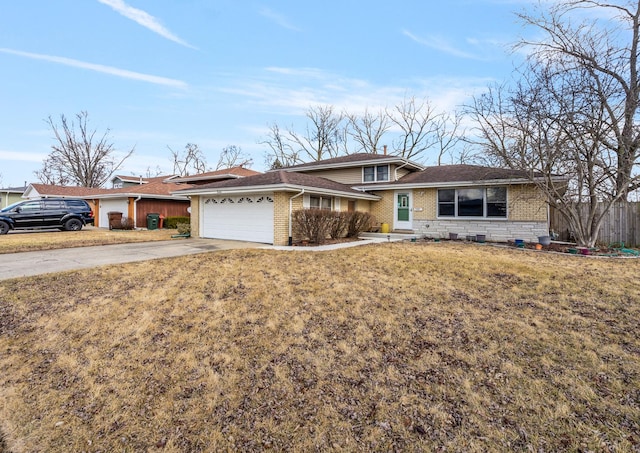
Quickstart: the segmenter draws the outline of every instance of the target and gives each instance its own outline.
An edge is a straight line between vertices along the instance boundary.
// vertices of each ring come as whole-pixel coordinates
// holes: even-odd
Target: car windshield
[[[15,207],[20,204],[24,202],[25,201],[21,201],[17,202],[7,206],[6,207],[1,209],[0,212],[8,212],[12,210]]]

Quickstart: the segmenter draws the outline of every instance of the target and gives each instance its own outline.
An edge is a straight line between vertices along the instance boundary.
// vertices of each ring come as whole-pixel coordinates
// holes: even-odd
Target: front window
[[[389,165],[382,165],[380,166],[373,166],[363,167],[363,182],[374,182],[389,181]]]
[[[491,187],[489,188],[440,189],[438,191],[438,217],[480,217],[503,218],[507,218],[507,191],[506,187]]]
[[[332,210],[332,198],[328,197],[310,196],[309,201],[309,206],[311,209],[315,209]]]

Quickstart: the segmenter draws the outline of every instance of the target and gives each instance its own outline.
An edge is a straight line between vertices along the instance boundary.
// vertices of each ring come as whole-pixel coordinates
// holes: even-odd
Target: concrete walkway
[[[261,244],[246,242],[208,239],[189,239],[134,243],[73,248],[5,254],[0,254],[0,280],[94,267],[104,265],[124,263],[196,254],[218,250],[261,247]]]

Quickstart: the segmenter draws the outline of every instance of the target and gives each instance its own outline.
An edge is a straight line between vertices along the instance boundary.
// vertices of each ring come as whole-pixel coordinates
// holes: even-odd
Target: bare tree
[[[207,165],[206,158],[197,144],[187,143],[183,151],[174,151],[171,147],[167,146],[171,154],[170,160],[171,159],[173,166],[173,173],[182,176],[187,176],[193,174],[203,173],[207,171]]]
[[[234,145],[230,145],[222,149],[218,162],[216,166],[216,170],[235,167],[248,167],[252,165],[253,159],[247,154],[243,152],[239,146]]]
[[[270,149],[265,155],[265,162],[270,169],[276,169],[289,166],[292,166],[303,162],[299,156],[299,152],[293,150],[282,130],[280,128],[276,123],[272,123],[269,127],[268,137],[259,143],[267,145]]]
[[[437,115],[432,105],[426,99],[417,102],[414,96],[405,99],[392,110],[387,110],[387,114],[391,121],[400,131],[400,137],[393,142],[394,153],[407,159],[415,159],[420,156],[427,150],[437,143],[436,134],[438,126],[435,120]]]
[[[638,51],[640,19],[640,1],[613,2],[607,3],[594,0],[564,0],[535,15],[521,14],[520,19],[545,35],[540,41],[521,41],[518,47],[533,51],[514,88],[496,87],[475,100],[470,111],[477,121],[488,157],[506,165],[528,171],[531,179],[546,193],[548,202],[567,219],[580,245],[592,246],[597,239],[602,220],[614,202],[626,199],[630,191],[638,188],[640,181],[637,175],[640,148],[639,107]],[[593,17],[608,18],[575,23],[571,20],[583,9],[590,9]]]
[[[65,115],[60,115],[60,124],[55,123],[51,116],[46,121],[53,131],[57,143],[51,146],[53,150],[44,161],[41,171],[34,171],[39,180],[45,184],[66,185],[71,184],[84,187],[100,187],[112,176],[133,153],[135,148],[128,151],[120,158],[115,157],[117,152],[109,138],[110,129],[106,130],[102,136],[96,138],[96,131],[89,129],[87,112],[83,111],[75,115],[76,122],[69,123]]]
[[[486,153],[489,159],[515,169],[525,170],[529,178],[546,196],[548,203],[555,208],[567,219],[578,242],[586,246],[594,246],[605,214],[613,203],[623,198],[624,192],[616,192],[616,156],[608,147],[609,118],[605,106],[594,98],[594,93],[584,89],[591,77],[588,71],[559,73],[554,64],[530,66],[515,88],[495,87],[475,100],[470,112],[478,123]]]
[[[344,117],[342,113],[335,113],[333,106],[312,106],[306,111],[306,116],[310,123],[307,123],[306,132],[302,135],[291,129],[287,131],[288,137],[291,144],[291,149],[305,157],[305,160],[317,161],[338,156],[342,148],[344,137]]]
[[[640,82],[638,75],[638,57],[640,38],[640,0],[599,1],[595,0],[564,0],[536,14],[519,14],[520,19],[526,24],[544,33],[541,40],[524,40],[519,43],[519,47],[533,50],[531,58],[540,61],[553,61],[557,68],[567,73],[573,71],[586,72],[584,89],[588,90],[594,102],[601,104],[607,125],[606,140],[600,139],[615,160],[612,176],[615,182],[612,195],[616,197],[621,193],[621,199],[626,199],[628,194],[639,187],[638,179],[633,177],[638,165],[640,156],[640,130],[639,126]],[[571,21],[576,14],[588,10],[596,20]]]
[[[349,122],[349,134],[357,145],[356,152],[363,152],[373,154],[377,154],[380,148],[380,142],[382,138],[391,126],[389,117],[383,109],[373,114],[367,108],[362,115],[350,114],[345,114]]]

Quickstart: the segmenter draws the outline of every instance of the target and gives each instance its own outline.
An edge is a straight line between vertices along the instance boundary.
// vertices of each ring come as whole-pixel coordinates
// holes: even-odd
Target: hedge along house
[[[371,213],[379,223],[388,224],[395,231],[437,237],[446,237],[451,233],[462,235],[485,234],[488,240],[501,241],[517,238],[532,240],[549,232],[549,214],[544,196],[522,171],[467,165],[427,167],[400,157],[374,154],[356,154],[284,168],[257,176],[203,185],[175,193],[192,197],[192,236],[253,241],[285,245],[291,242],[291,212],[303,208],[319,208],[337,210],[357,210]]]

